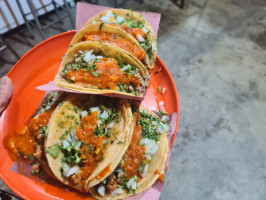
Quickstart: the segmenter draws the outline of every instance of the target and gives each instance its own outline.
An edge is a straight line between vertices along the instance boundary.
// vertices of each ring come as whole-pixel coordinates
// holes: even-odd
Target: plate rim
[[[51,40],[53,40],[57,38],[63,37],[67,35],[75,33],[75,30],[69,30],[71,31],[64,32],[53,36],[43,41],[36,45],[25,53],[18,61],[10,70],[7,74],[6,76],[10,77],[17,65],[18,65],[31,53],[41,46],[44,45]],[[173,147],[176,137],[178,129],[179,119],[179,115],[180,111],[179,106],[179,101],[177,89],[174,81],[168,69],[162,61],[158,56],[156,56],[156,60],[163,66],[169,78],[174,90],[174,95],[176,99],[177,113],[176,125],[176,129],[174,133],[173,137],[171,141],[171,148]],[[3,181],[15,194],[24,199],[28,199],[30,198],[26,195],[25,195],[18,190],[10,184],[8,180],[2,175],[1,170],[0,172],[0,177]],[[1,117],[0,118],[0,124],[3,123],[4,115],[5,117],[5,112],[3,112]]]

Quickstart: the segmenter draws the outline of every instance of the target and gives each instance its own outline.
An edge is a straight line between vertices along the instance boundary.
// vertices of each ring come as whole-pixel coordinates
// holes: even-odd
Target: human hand
[[[0,116],[4,110],[7,106],[12,96],[13,92],[13,86],[12,82],[10,78],[6,76],[5,76],[0,79]]]

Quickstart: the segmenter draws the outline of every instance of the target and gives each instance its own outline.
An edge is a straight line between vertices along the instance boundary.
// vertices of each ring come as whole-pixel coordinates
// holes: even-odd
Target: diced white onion
[[[109,116],[107,111],[105,110],[100,114],[100,118],[103,119],[107,119],[108,117]]]
[[[92,24],[96,24],[98,22],[94,21],[93,20]]]
[[[99,107],[93,107],[89,110],[91,110],[91,112],[98,111],[96,112],[100,113],[100,111]]]
[[[138,41],[141,42],[145,42],[145,40],[139,33],[137,36]]]
[[[110,18],[114,18],[115,17],[113,13],[111,12],[113,11],[110,11],[106,13],[107,14],[103,16],[99,19],[102,21],[106,23],[110,23],[113,21],[110,21]]]
[[[99,125],[103,122],[101,120],[98,120],[97,124]]]
[[[64,148],[67,148],[70,144],[67,140],[63,140],[63,142],[62,143]]]
[[[152,51],[155,51],[157,49],[156,44],[154,41],[152,44]]]
[[[74,141],[70,134],[67,135],[67,140],[70,144]]]
[[[165,86],[162,90],[162,94],[164,95],[166,91],[166,90]]]
[[[145,177],[147,174],[149,165],[147,165],[149,164],[145,165],[144,169],[141,175],[143,176],[141,177]]]
[[[78,150],[80,147],[82,143],[79,141],[78,141],[74,148],[76,150]]]
[[[123,193],[123,189],[122,188],[118,188],[114,190],[111,194],[112,195],[118,194],[122,194]]]
[[[137,183],[135,181],[132,185],[132,189],[135,190],[136,190],[137,186]]]
[[[89,50],[91,51],[86,51],[84,54],[83,60],[88,63],[89,62],[92,60],[101,59],[104,57],[100,56],[95,56],[93,53],[92,55],[93,51],[94,50]]]
[[[124,20],[124,18],[120,16],[117,16],[116,18],[116,22],[119,23],[123,22]]]
[[[43,108],[41,108],[40,113],[46,112],[45,111],[45,109]]]
[[[88,115],[88,112],[85,110],[80,113],[80,114],[82,118]]]
[[[106,14],[107,17],[114,17],[114,15],[112,11],[108,11]]]
[[[74,129],[73,128],[70,132],[71,137],[72,135],[73,141],[75,140],[78,140],[76,133],[76,130]]]
[[[62,166],[63,171],[63,175],[68,178],[69,177],[72,175],[77,173],[78,171],[78,166],[74,165],[76,166],[70,167],[65,163],[63,163]]]
[[[164,121],[169,117],[167,115],[163,115],[165,116],[162,116],[161,120]]]
[[[103,16],[99,19],[103,22],[106,23],[110,23],[109,18],[110,17],[104,16]]]
[[[135,176],[130,179],[129,180],[127,183],[127,188],[129,189],[133,189],[133,184],[135,187],[136,188],[136,185],[133,183],[136,183],[137,179],[137,177]],[[135,190],[136,190],[136,189],[135,189]]]
[[[154,140],[146,138],[144,138],[140,140],[140,144],[143,145],[145,145],[146,149],[145,147],[145,156],[150,160],[151,160],[151,156],[155,154],[156,153],[158,149],[158,145]]]
[[[124,71],[131,67],[131,65],[127,64],[129,65],[127,65],[120,69],[123,71]]]
[[[81,54],[83,54],[83,51],[79,50],[78,52]]]
[[[103,185],[100,185],[98,188],[98,192],[103,198],[105,194],[105,189]]]
[[[156,44],[154,41],[152,44],[152,51],[155,51],[157,49]]]
[[[75,81],[75,77],[74,76],[70,78],[72,81]]]
[[[112,128],[114,124],[113,120],[111,123],[110,121],[109,125],[108,123],[106,127],[108,128]]]
[[[163,123],[160,123],[161,126],[158,126],[157,130],[156,128],[156,133],[161,134],[165,133],[166,132],[170,129],[168,125]]]
[[[147,34],[149,31],[146,27],[143,27],[142,30]]]
[[[164,101],[160,101],[159,104],[161,106],[165,105],[164,104]]]
[[[155,126],[157,126],[157,122],[156,121],[152,121],[152,125]]]

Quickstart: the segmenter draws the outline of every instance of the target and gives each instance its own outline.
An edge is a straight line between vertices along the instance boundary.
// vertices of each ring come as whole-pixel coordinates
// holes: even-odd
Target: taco
[[[153,185],[154,182],[158,179],[163,182],[164,169],[168,153],[168,141],[166,132],[170,129],[168,124],[167,126],[168,116],[164,114],[161,119],[148,109],[142,106],[141,106],[138,112],[134,112],[134,130],[130,144],[126,152],[120,161],[119,165],[112,174],[99,184],[90,189],[91,194],[98,199],[122,199],[143,192]]]
[[[118,99],[92,95],[79,95],[75,94],[70,96],[61,104],[55,110],[48,125],[48,133],[45,144],[45,153],[48,164],[54,176],[60,181],[65,184],[84,192],[88,192],[88,186],[93,185],[92,182],[96,184],[105,178],[115,169],[131,141],[133,121],[131,109],[127,101]]]
[[[126,51],[128,53],[139,63],[143,64],[145,67],[150,68],[150,62],[148,57],[146,53],[135,38],[119,28],[111,25],[99,22],[100,23],[86,25],[78,32],[77,32],[70,43],[70,47],[80,42],[85,41],[98,41],[111,44]]]
[[[66,54],[61,62],[59,70],[54,81],[55,85],[79,92],[83,93],[98,94],[105,94],[110,93],[130,96],[143,97],[150,78],[145,67],[143,67],[124,51],[108,44],[99,43],[99,42],[88,41],[86,42],[81,42],[73,46]]]
[[[138,41],[140,46],[145,50],[149,58],[150,62],[149,68],[151,69],[154,67],[156,59],[157,49],[156,45],[157,45],[155,36],[153,31],[150,25],[145,19],[144,17],[136,12],[130,11],[132,10],[118,9],[110,9],[102,12],[96,15],[90,19],[88,20],[87,24],[93,24],[99,22],[103,22],[119,28],[131,35]]]
[[[32,165],[32,169],[31,171],[32,175],[41,176],[44,171],[48,174],[53,176],[47,164],[46,159],[44,153],[44,142],[47,135],[47,127],[50,120],[51,116],[59,103],[66,97],[66,94],[61,92],[52,92],[47,94],[43,101],[32,117],[26,125],[17,129],[15,133],[5,138],[5,145],[8,150],[10,150],[14,159],[20,158],[30,160]]]

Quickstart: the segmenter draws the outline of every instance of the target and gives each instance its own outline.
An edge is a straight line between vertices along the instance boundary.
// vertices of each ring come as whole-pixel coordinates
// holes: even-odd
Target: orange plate
[[[77,192],[70,191],[66,191],[58,187],[44,183],[39,182],[10,171],[9,169],[13,163],[4,147],[3,142],[4,137],[8,134],[14,132],[16,128],[20,127],[26,124],[37,108],[45,92],[34,89],[37,86],[45,84],[54,79],[56,74],[63,54],[65,54],[69,44],[75,33],[75,30],[57,35],[46,40],[36,46],[24,55],[17,63],[8,74],[14,84],[14,93],[11,101],[8,107],[1,117],[0,124],[0,152],[0,176],[7,185],[16,193],[21,197],[25,199],[80,199],[84,199],[84,195]],[[168,70],[161,60],[157,57],[156,65],[151,79],[151,83],[147,92],[144,102],[149,108],[153,109],[157,107],[157,103],[163,101],[166,111],[170,113],[175,112],[179,113],[178,97],[174,82]],[[157,89],[160,84],[162,88],[166,88],[165,95],[157,94]],[[178,114],[177,116],[176,128],[172,143],[173,146],[178,126]],[[158,74],[154,75],[154,72],[160,68],[162,68]]]

